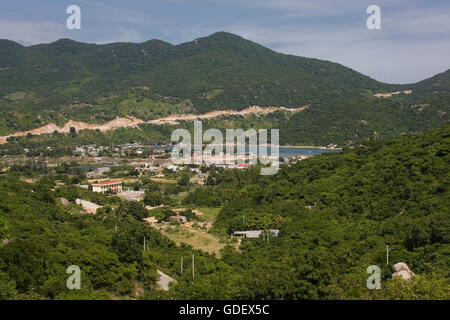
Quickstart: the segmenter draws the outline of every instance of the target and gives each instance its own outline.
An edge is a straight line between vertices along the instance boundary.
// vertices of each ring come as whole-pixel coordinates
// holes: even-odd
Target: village
[[[215,165],[213,161],[209,161],[202,166],[192,165],[174,165],[166,153],[162,152],[149,155],[147,160],[135,160],[127,163],[134,172],[133,176],[118,177],[113,175],[114,163],[105,163],[111,165],[103,167],[104,163],[82,167],[91,169],[86,174],[87,184],[79,184],[78,187],[111,196],[116,196],[127,201],[136,201],[144,203],[149,216],[141,220],[149,225],[157,229],[178,244],[183,242],[213,254],[219,254],[220,249],[227,244],[232,244],[238,248],[242,238],[254,239],[261,237],[278,237],[279,230],[274,229],[268,230],[245,230],[233,232],[228,240],[222,236],[213,235],[209,232],[213,225],[220,209],[219,207],[192,207],[186,208],[182,206],[182,200],[185,195],[196,186],[203,186],[215,182],[207,179],[214,170],[232,169],[243,170],[250,168],[249,164],[221,164]],[[144,197],[149,190],[137,185],[136,182],[145,177],[150,177],[151,181],[165,185],[181,184],[190,187],[185,191],[172,195],[172,199],[178,199],[173,203],[166,205],[164,201],[147,204]],[[76,203],[82,207],[87,213],[95,214],[102,206],[86,200],[76,199]],[[249,154],[244,157],[248,163]]]
[[[157,230],[179,245],[183,243],[220,257],[220,250],[228,244],[238,250],[243,238],[250,239],[277,237],[280,231],[276,229],[263,230],[257,229],[244,229],[234,231],[227,235],[214,233],[213,226],[221,209],[220,205],[209,206],[190,204],[185,201],[188,194],[203,186],[214,185],[216,172],[227,170],[248,170],[251,166],[252,155],[248,153],[236,156],[232,164],[223,162],[223,154],[210,156],[201,165],[191,164],[174,164],[170,157],[171,146],[166,144],[146,146],[135,143],[130,143],[111,147],[90,145],[77,147],[74,151],[75,156],[58,158],[44,157],[23,158],[3,157],[1,163],[2,171],[20,171],[22,175],[26,166],[30,168],[29,174],[23,181],[34,183],[38,180],[40,171],[46,174],[53,173],[56,188],[52,189],[75,187],[77,196],[72,199],[62,197],[58,198],[60,204],[69,208],[75,214],[95,214],[116,208],[120,202],[136,202],[145,209],[145,214],[140,221]],[[281,159],[281,165],[289,165],[308,157],[308,154]]]

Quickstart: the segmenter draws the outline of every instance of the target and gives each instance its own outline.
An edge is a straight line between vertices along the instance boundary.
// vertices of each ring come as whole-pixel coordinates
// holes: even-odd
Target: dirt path
[[[410,90],[406,90],[402,91],[397,91],[389,93],[377,93],[373,95],[374,97],[383,98],[389,98],[393,96],[393,95],[406,94],[410,94],[414,91]]]
[[[70,120],[61,127],[58,126],[54,123],[50,123],[44,126],[31,130],[18,132],[5,136],[0,136],[0,144],[7,143],[7,138],[11,136],[23,136],[29,134],[37,135],[44,134],[49,134],[55,131],[63,133],[69,133],[72,126],[77,131],[85,129],[95,130],[99,130],[103,132],[124,127],[133,127],[138,128],[138,125],[144,123],[157,125],[170,124],[174,125],[179,124],[179,121],[192,121],[205,119],[209,119],[222,116],[238,115],[245,116],[253,114],[258,115],[265,115],[277,111],[282,110],[296,113],[305,109],[309,108],[309,104],[298,108],[276,107],[269,106],[269,107],[252,106],[240,111],[228,110],[213,111],[202,115],[187,114],[170,116],[149,121],[145,121],[132,116],[129,116],[112,120],[103,124],[94,124]]]

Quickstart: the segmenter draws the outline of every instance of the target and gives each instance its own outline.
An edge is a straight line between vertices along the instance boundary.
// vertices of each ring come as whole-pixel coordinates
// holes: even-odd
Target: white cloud
[[[325,44],[317,43],[306,46],[294,44],[275,48],[280,52],[300,55],[334,61],[342,64],[378,80],[391,83],[410,83],[419,81],[444,71],[450,68],[450,62],[448,58],[450,55],[450,43],[443,43],[438,40],[433,40],[424,42],[414,41],[398,45],[395,41],[385,40],[375,40],[372,42],[366,42],[347,44],[337,42],[333,42]]]
[[[333,61],[344,65],[380,81],[391,83],[412,83],[425,79],[450,68],[450,45],[449,36],[443,27],[438,33],[432,27],[422,28],[421,25],[429,26],[424,18],[415,20],[411,23],[409,14],[403,18],[397,17],[383,25],[383,30],[377,30],[371,31],[366,28],[364,19],[361,26],[354,25],[342,25],[336,26],[332,24],[296,25],[269,24],[263,21],[241,24],[224,25],[219,27],[197,25],[181,30],[175,30],[167,31],[167,36],[174,37],[174,33],[181,41],[189,41],[195,38],[204,36],[220,30],[231,32],[279,52],[296,55]],[[433,20],[431,16],[427,19]]]
[[[383,16],[382,20],[385,26],[389,28],[394,33],[400,33],[413,35],[426,34],[442,35],[446,34],[449,40],[450,32],[450,7],[436,8],[409,9],[389,15],[389,12]]]
[[[2,19],[0,22],[0,39],[7,39],[12,40],[27,46],[42,43],[50,43],[62,38],[74,38],[74,35],[81,36],[86,35],[84,27],[79,31],[74,31],[68,30],[64,24],[50,21],[40,22],[13,20]],[[132,28],[112,25],[112,27],[107,26],[100,28],[92,29],[87,34],[88,42],[99,43],[124,42],[138,42],[146,40],[142,36],[138,31]]]
[[[281,11],[285,13],[287,17],[301,17],[305,18],[318,17],[326,17],[343,15],[360,11],[364,16],[366,7],[372,4],[376,4],[385,8],[390,8],[408,5],[408,1],[403,0],[378,0],[374,1],[352,0],[280,0],[239,0],[240,3],[253,7],[271,9]]]
[[[269,47],[279,52],[328,60],[340,63],[378,80],[393,83],[409,83],[418,81],[444,71],[450,68],[450,23],[450,7],[419,9],[410,9],[406,5],[403,10],[382,10],[382,30],[369,31],[366,27],[364,14],[359,20],[340,21],[336,22],[332,19],[326,19],[327,22],[305,22],[301,20],[290,23],[283,23],[282,19],[275,18],[270,21],[252,21],[252,23],[237,23],[223,27],[224,30],[238,34],[248,39]],[[314,5],[310,1],[301,2],[290,0],[284,0],[280,2],[265,0],[259,4],[293,10],[302,8],[315,11]],[[398,6],[401,1],[392,2]],[[320,1],[322,5],[328,1]]]
[[[2,19],[0,22],[0,38],[9,39],[20,43],[24,45],[29,45],[52,42],[60,38],[63,38],[67,36],[65,30],[67,30],[65,25],[63,24],[50,21],[44,22],[38,22],[15,20]]]
[[[100,2],[96,2],[83,0],[77,0],[89,6],[89,10],[85,9],[91,15],[103,21],[108,21],[116,23],[125,24],[138,24],[147,26],[156,24],[157,20],[156,17],[152,16],[151,13],[147,12],[145,14],[135,10],[130,10],[122,8],[113,7]]]
[[[112,28],[109,33],[109,34],[106,38],[103,33],[98,36],[99,40],[94,42],[101,44],[116,42],[140,42],[148,39],[143,39],[141,34],[133,28],[129,28],[118,26],[119,27]],[[93,36],[94,40],[97,36]]]
[[[201,19],[196,23],[188,23],[182,19],[178,21],[163,20],[161,16],[151,17],[152,11],[146,14],[135,8],[120,9],[102,3],[83,0],[84,6],[89,4],[91,8],[83,16],[86,21],[79,32],[70,31],[65,28],[64,21],[58,23],[50,21],[38,22],[0,19],[0,37],[14,40],[26,45],[51,42],[64,37],[75,37],[81,40],[98,43],[121,42],[136,42],[149,40],[144,36],[152,32],[152,38],[160,38],[176,42],[187,41],[219,31],[232,32],[280,52],[335,61],[382,81],[402,83],[418,81],[448,69],[450,65],[450,5],[426,6],[418,0],[291,0],[229,0],[228,4],[237,8],[250,7],[254,13],[249,19],[235,18],[225,15],[214,21]],[[366,7],[370,4],[377,4],[381,6],[382,14],[382,30],[369,31],[366,27]],[[182,0],[169,0],[176,3]]]

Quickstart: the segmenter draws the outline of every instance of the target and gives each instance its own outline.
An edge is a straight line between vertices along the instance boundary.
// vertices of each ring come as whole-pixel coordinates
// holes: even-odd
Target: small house
[[[184,216],[179,215],[177,216],[170,216],[169,219],[171,221],[175,221],[181,224],[185,223],[187,222],[187,218]]]
[[[249,230],[245,231],[235,231],[233,234],[234,236],[250,238],[258,238],[266,231],[262,230]],[[268,234],[273,237],[278,237],[279,233],[279,230],[277,229],[270,229],[272,230],[268,230]]]

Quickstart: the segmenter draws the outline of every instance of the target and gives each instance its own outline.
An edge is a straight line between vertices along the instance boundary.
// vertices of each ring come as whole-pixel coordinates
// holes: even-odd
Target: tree
[[[183,186],[185,186],[189,184],[189,175],[186,173],[182,173],[182,174],[178,181],[178,185]]]
[[[10,278],[6,273],[0,270],[0,300],[2,300],[13,299],[16,294],[17,294],[15,281]]]
[[[133,168],[134,169],[131,169],[128,173],[128,175],[133,176],[137,176],[139,175],[139,171]]]
[[[15,281],[17,286],[17,290],[21,293],[25,293],[32,289],[36,289],[42,285],[45,280],[47,271],[46,265],[47,263],[44,248],[37,241],[29,239],[31,240],[16,240],[3,247],[0,248],[0,269],[8,273],[11,279]]]
[[[8,229],[6,217],[2,216],[0,216],[0,240],[5,239],[3,238],[8,237]]]
[[[144,199],[144,203],[147,205],[153,206],[157,206],[161,204],[163,200],[163,198],[160,192],[156,191],[150,192],[152,191],[146,191],[145,194]]]
[[[404,280],[400,277],[397,277],[391,280],[386,281],[381,290],[374,290],[373,295],[375,299],[406,300],[450,300],[450,285],[447,279],[441,275],[432,274],[430,275],[415,275],[411,280]]]
[[[196,218],[196,214],[190,209],[187,209],[187,210],[183,212],[183,215],[188,219],[186,220],[191,221],[195,219]]]
[[[114,248],[121,262],[125,262],[129,263],[136,262],[140,263],[142,256],[142,248],[141,244],[136,241],[135,233],[127,231],[129,232],[119,232],[115,234],[112,241],[112,245]]]
[[[126,206],[127,206],[126,210],[127,212],[138,220],[140,220],[139,221],[148,216],[148,212],[144,207],[142,203],[135,201],[129,201],[131,202],[127,202]]]

